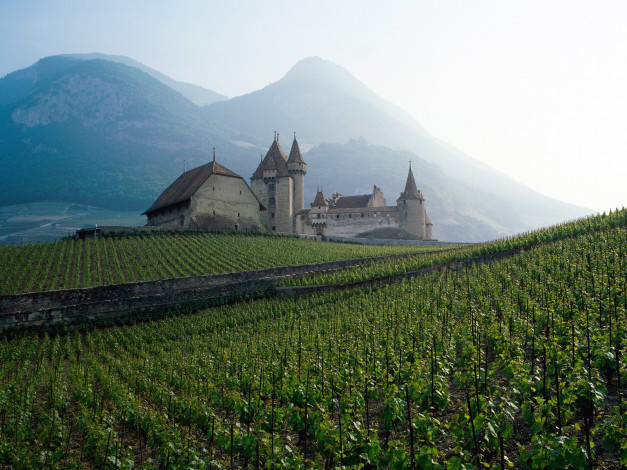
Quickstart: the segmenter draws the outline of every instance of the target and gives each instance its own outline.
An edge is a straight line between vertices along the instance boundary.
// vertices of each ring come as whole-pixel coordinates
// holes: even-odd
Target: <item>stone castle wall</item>
[[[324,235],[342,237],[354,237],[359,234],[382,228],[399,228],[398,213],[395,208],[383,210],[385,208],[378,208],[378,210],[372,210],[376,208],[363,208],[361,209],[336,209],[330,210],[327,214],[327,226]]]
[[[277,178],[276,189],[276,202],[275,223],[272,225],[276,227],[276,231],[282,233],[291,233],[293,228],[292,212],[293,206],[293,181],[291,177],[283,177]]]
[[[416,236],[420,239],[426,239],[425,220],[425,210],[424,201],[415,199],[406,199],[398,201],[398,210],[399,214],[400,228],[405,231]]]

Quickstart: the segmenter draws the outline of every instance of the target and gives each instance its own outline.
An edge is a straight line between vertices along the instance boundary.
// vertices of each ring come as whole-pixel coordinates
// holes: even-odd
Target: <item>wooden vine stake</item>
[[[414,438],[413,427],[411,417],[411,412],[409,396],[408,387],[407,382],[405,385],[406,398],[407,418],[409,424],[410,440],[410,469],[414,470],[415,466]]]

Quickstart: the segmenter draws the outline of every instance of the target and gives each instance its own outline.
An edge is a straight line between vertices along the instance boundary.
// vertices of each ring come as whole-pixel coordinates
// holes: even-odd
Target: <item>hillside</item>
[[[429,134],[418,122],[397,106],[382,99],[342,67],[316,57],[311,57],[296,64],[284,77],[262,89],[227,101],[217,102],[203,108],[204,113],[212,120],[238,130],[237,138],[258,145],[267,142],[268,123],[290,136],[293,130],[297,131],[299,142],[304,150],[325,143],[341,143],[362,139],[373,145],[405,150],[414,154],[424,161],[437,165],[447,177],[435,193],[424,192],[430,204],[449,207],[450,211],[438,217],[449,220],[438,236],[450,240],[461,235],[463,240],[476,241],[486,238],[476,238],[474,234],[491,238],[582,216],[591,211],[543,196],[467,156]],[[395,180],[395,184],[384,188],[391,197],[402,191],[408,160],[416,158],[404,152],[370,151],[365,154],[354,151],[343,151],[339,157],[325,157],[343,170],[338,173],[346,186],[356,188],[369,187],[383,178]],[[327,177],[333,173],[333,166],[321,170],[309,164],[308,171],[309,196],[316,186],[323,185],[331,190],[330,181],[326,179],[315,180],[315,171],[323,171]],[[433,183],[417,176],[419,186],[434,187]],[[458,185],[469,190],[459,198]]]
[[[0,369],[4,393],[0,394],[1,427],[0,465],[22,468],[79,466],[85,468],[121,467],[266,468],[427,468],[435,470],[473,468],[621,468],[627,464],[623,384],[627,379],[623,335],[627,327],[624,253],[627,246],[627,210],[623,210],[476,247],[477,252],[502,254],[501,258],[466,266],[458,264],[413,279],[339,291],[328,290],[296,298],[262,298],[201,310],[179,308],[60,332],[22,331],[0,337]],[[169,248],[194,250],[194,239],[177,233]],[[106,242],[116,245],[125,239],[103,239],[88,243],[104,259]],[[380,263],[363,265],[349,273],[354,280],[372,272]],[[406,259],[396,259],[397,273],[407,269]],[[277,243],[295,238],[265,237]],[[58,274],[63,278],[78,265]],[[38,249],[43,244],[15,249]]]
[[[0,80],[0,160],[3,170],[0,174],[0,206],[35,201],[60,200],[119,209],[146,209],[156,197],[183,169],[185,160],[188,167],[202,164],[209,158],[213,145],[223,152],[231,147],[227,136],[220,129],[208,125],[196,106],[177,92],[136,68],[105,60],[81,60],[64,57],[51,57],[40,61],[30,68],[10,74]]]
[[[30,244],[18,246],[0,246],[0,258],[3,262],[0,268],[0,295],[119,284],[254,270],[267,268],[408,253],[425,253],[450,248],[432,244],[424,246],[374,246],[339,243],[321,243],[315,240],[289,236],[262,234],[245,235],[191,230],[170,232],[141,232],[120,238],[108,237],[87,241],[68,239],[53,243]]]
[[[160,72],[144,65],[128,57],[122,56],[97,53],[90,53],[88,54],[70,54],[65,57],[87,60],[100,59],[119,63],[136,68],[148,74],[173,89],[177,91],[193,103],[199,106],[207,105],[219,101],[227,100],[228,97],[214,91],[190,83],[174,80]]]
[[[323,143],[315,147],[304,155],[308,166],[307,181],[322,186],[328,197],[335,191],[347,196],[371,193],[375,183],[383,191],[388,205],[394,205],[404,187],[410,160],[419,190],[425,195],[427,213],[434,224],[434,238],[444,240],[482,241],[496,238],[511,231],[521,232],[530,228],[512,209],[513,201],[506,197],[496,198],[493,193],[474,187],[469,183],[459,181],[449,176],[436,164],[425,160],[406,150],[393,150],[387,147],[370,145],[362,138],[342,145]],[[315,188],[309,186],[306,200],[313,201]],[[362,167],[362,162],[367,162],[367,173]],[[550,217],[546,218],[544,225],[550,224]]]
[[[375,183],[382,188],[392,205],[402,189],[409,159],[417,165],[417,182],[427,198],[427,208],[435,226],[435,236],[442,240],[477,241],[490,239],[581,216],[588,210],[547,198],[478,163],[429,135],[410,115],[376,95],[343,68],[316,57],[299,62],[281,80],[253,93],[199,107],[191,102],[226,98],[208,93],[196,98],[181,88],[181,84],[128,58],[96,54],[48,57],[28,68],[0,78],[0,185],[0,206],[43,201],[60,201],[142,213],[184,169],[199,166],[211,158],[211,149],[215,146],[219,162],[248,179],[268,147],[273,129],[279,129],[284,143],[296,129],[308,168],[306,183],[306,204],[312,201],[317,185],[347,195],[369,192]]]

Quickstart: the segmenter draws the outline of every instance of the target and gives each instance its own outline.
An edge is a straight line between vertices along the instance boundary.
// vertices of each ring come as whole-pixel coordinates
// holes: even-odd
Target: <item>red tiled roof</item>
[[[188,171],[179,176],[157,199],[149,209],[145,211],[142,215],[185,201],[191,197],[212,174],[244,179],[234,172],[224,167],[216,162],[211,162]]]

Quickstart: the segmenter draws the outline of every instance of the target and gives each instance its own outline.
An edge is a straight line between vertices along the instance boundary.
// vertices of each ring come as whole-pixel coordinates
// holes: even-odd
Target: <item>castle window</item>
[[[274,197],[270,197],[269,200],[269,206],[275,206],[276,202]]]
[[[269,186],[269,191],[271,192],[275,192],[276,188],[276,187],[275,183],[270,183]]]
[[[274,218],[275,216],[274,212],[271,213],[271,218]]]
[[[241,189],[239,192],[240,196],[242,193]]]
[[[213,187],[212,190],[215,191],[215,187]]]
[[[272,226],[272,230],[275,231],[276,231],[276,226]]]
[[[361,217],[364,218],[365,214],[364,216],[364,213],[361,213]]]
[[[340,217],[339,213],[336,217],[338,220]]]
[[[238,213],[237,215],[238,219],[240,217],[240,213]]]
[[[235,230],[238,230],[239,226],[236,224],[234,227]]]
[[[213,210],[213,215],[215,215],[215,210]]]
[[[352,218],[352,214],[349,214],[349,218]]]

